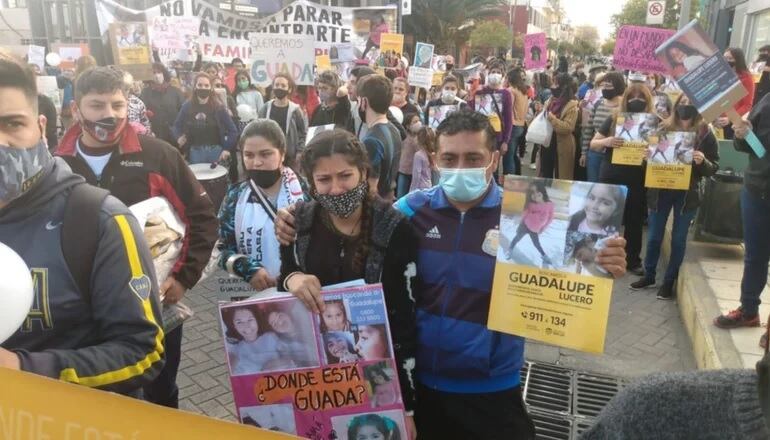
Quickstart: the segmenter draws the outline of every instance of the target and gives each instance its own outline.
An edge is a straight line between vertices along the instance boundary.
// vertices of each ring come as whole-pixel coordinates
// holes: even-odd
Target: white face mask
[[[487,76],[487,85],[493,87],[494,87],[498,86],[502,84],[502,74],[498,73],[492,73]]]
[[[441,99],[444,104],[453,104],[455,101],[456,94],[454,91],[448,90],[444,90],[441,95]]]
[[[163,84],[165,80],[163,73],[157,73],[153,76],[155,77],[155,81],[159,84]]]

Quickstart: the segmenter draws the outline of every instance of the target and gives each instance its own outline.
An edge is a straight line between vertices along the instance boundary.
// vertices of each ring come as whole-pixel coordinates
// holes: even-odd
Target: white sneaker
[[[537,169],[537,165],[535,163],[531,163],[529,166],[529,167],[531,170],[535,170]]]

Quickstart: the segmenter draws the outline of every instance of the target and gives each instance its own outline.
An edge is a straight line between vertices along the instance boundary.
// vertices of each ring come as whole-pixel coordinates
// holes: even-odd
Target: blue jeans
[[[599,178],[601,165],[605,155],[606,154],[594,151],[589,148],[587,152],[586,161],[586,174],[588,182],[599,182]]]
[[[396,198],[398,199],[409,193],[409,191],[411,184],[412,176],[401,173],[398,173],[397,179]]]
[[[508,144],[508,149],[506,153],[502,158],[503,172],[504,175],[521,174],[520,165],[520,159],[517,153],[519,143],[521,137],[524,133],[524,126],[513,126],[510,140]]]
[[[191,146],[189,150],[188,157],[189,164],[210,163],[217,163],[223,150],[222,146],[216,145],[199,145],[195,146]]]
[[[741,211],[743,219],[744,243],[744,270],[741,285],[741,296],[740,300],[745,314],[752,316],[758,313],[758,309],[760,302],[760,295],[767,282],[768,270],[768,264],[770,260],[770,233],[767,228],[770,223],[770,200],[761,198],[751,193],[744,187],[741,193]]]
[[[673,285],[678,276],[679,270],[684,259],[687,237],[690,224],[695,216],[697,210],[683,211],[686,191],[660,190],[657,205],[657,211],[650,210],[648,214],[648,241],[644,264],[645,276],[652,279],[656,278],[656,269],[660,254],[661,245],[664,237],[665,228],[670,212],[674,211],[674,218],[671,237],[671,256],[663,279],[664,284]]]

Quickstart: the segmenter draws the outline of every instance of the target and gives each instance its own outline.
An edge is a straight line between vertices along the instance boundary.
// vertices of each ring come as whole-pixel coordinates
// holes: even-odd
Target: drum
[[[211,164],[193,164],[189,165],[196,178],[204,188],[208,194],[215,208],[215,213],[218,213],[221,204],[226,194],[228,183],[228,170],[220,165],[216,165],[213,169]]]

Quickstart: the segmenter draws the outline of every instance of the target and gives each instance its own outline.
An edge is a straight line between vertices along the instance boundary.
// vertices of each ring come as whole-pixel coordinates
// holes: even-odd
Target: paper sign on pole
[[[651,25],[661,25],[664,23],[666,0],[649,0],[647,3],[647,7],[646,24]],[[688,0],[681,0],[684,1],[690,1]]]
[[[196,17],[167,17],[157,16],[149,20],[149,28],[150,34],[154,47],[161,49],[192,50],[197,42],[200,26],[200,19]]]
[[[386,33],[381,35],[380,52],[383,53],[387,53],[391,51],[395,54],[400,57],[403,52],[404,38],[404,34],[392,34]]]
[[[572,181],[535,178],[509,175],[505,177],[503,201],[499,231],[491,230],[484,241],[484,251],[497,256],[488,322],[490,329],[573,349],[596,353],[603,352],[613,281],[611,275],[595,262],[596,253],[604,247],[607,239],[620,231],[627,191],[623,186]],[[590,200],[600,198],[609,204],[601,214],[590,208]]]
[[[267,299],[255,299],[220,305],[220,315],[235,406],[241,422],[313,439],[346,438],[354,439],[367,437],[366,425],[381,426],[375,433],[386,439],[407,439],[403,405],[383,293],[381,284],[322,291],[326,308],[337,311],[341,320],[311,313],[301,301],[290,294]]]
[[[45,47],[41,46],[34,45],[30,45],[28,49],[27,55],[29,64],[33,64],[39,67],[41,73],[45,72],[44,65],[45,67]]]
[[[658,134],[658,127],[660,119],[657,115],[650,113],[620,113],[616,118],[615,131],[614,136],[624,141],[622,147],[609,149],[610,151],[612,164],[621,165],[641,166],[645,156],[645,151],[648,146],[656,140],[655,136]]]
[[[660,132],[659,135],[651,138],[645,176],[645,187],[678,190],[689,190],[694,146],[696,132]]]
[[[429,89],[432,85],[433,75],[433,70],[426,68],[414,67],[410,67],[408,74],[408,80],[409,84],[416,87],[420,87],[425,89]]]
[[[124,70],[132,74],[135,80],[151,80],[153,76],[151,65],[151,56],[148,39],[148,28],[146,22],[124,22],[110,24],[110,38],[112,47],[114,62]]]
[[[735,104],[748,94],[735,72],[727,63],[719,50],[697,21],[693,20],[660,46],[655,53],[690,101],[706,121],[713,120],[725,113],[735,125],[741,123],[741,116],[734,109]],[[749,132],[746,140],[759,158],[763,157],[767,151],[753,132]]]
[[[547,65],[547,42],[545,33],[537,33],[535,34],[527,34],[524,39],[525,53],[524,65],[527,70],[531,70],[544,69]]]
[[[431,68],[431,63],[433,58],[434,52],[434,45],[426,43],[421,42],[417,42],[415,49],[415,56],[413,66],[421,68]]]
[[[666,68],[656,56],[655,51],[660,44],[669,39],[675,32],[674,30],[625,25],[618,30],[613,58],[613,64],[616,69],[636,71],[647,73],[666,73]]]
[[[208,440],[214,438],[241,440],[261,439],[270,440],[283,440],[297,438],[289,435],[237,424],[151,404],[141,400],[63,382],[29,373],[0,368],[0,381],[3,385],[3,391],[0,395],[0,432],[7,433],[2,438],[69,439],[169,439]]]
[[[251,38],[252,57],[252,77],[256,85],[267,86],[271,84],[273,79],[277,73],[281,72],[290,74],[297,85],[314,85],[315,39],[311,36],[305,36],[274,34],[253,34]]]

